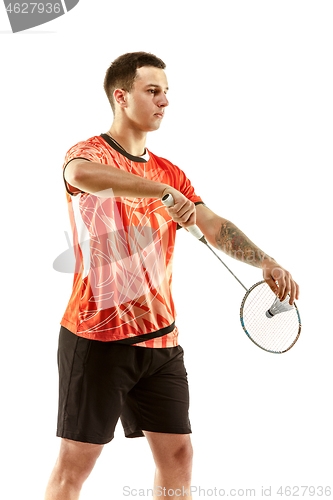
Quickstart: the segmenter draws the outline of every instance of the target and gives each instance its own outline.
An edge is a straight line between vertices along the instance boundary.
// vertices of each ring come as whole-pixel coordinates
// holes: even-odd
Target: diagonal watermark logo
[[[75,257],[74,250],[72,245],[67,231],[65,231],[65,235],[68,245],[68,249],[60,254],[53,262],[53,268],[57,271],[63,273],[74,273],[75,265]]]
[[[79,2],[79,0],[52,0],[33,2],[3,0],[13,33],[22,31],[44,24],[57,18],[74,8]]]
[[[74,273],[76,266],[75,254],[78,255],[79,265],[76,272],[82,272],[82,279],[89,275],[89,288],[95,303],[100,310],[107,309],[132,301],[147,294],[151,290],[159,290],[166,274],[162,249],[159,232],[150,227],[144,226],[130,226],[125,231],[125,228],[98,235],[88,240],[80,242],[76,248],[72,246],[67,231],[65,235],[69,248],[58,256],[53,263],[53,268],[57,271],[63,273]],[[83,267],[79,263],[82,255]]]

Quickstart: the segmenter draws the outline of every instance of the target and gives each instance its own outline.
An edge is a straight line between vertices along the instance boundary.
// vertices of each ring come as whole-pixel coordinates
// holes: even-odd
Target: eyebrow
[[[148,84],[150,85],[146,85],[146,88],[150,87],[161,88],[163,88],[159,85],[153,84]],[[165,90],[169,90],[169,87],[166,87]]]

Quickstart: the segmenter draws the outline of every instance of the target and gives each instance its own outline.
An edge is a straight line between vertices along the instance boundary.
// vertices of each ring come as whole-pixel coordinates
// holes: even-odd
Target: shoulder
[[[100,136],[94,136],[84,140],[80,141],[70,148],[67,152],[65,158],[65,164],[73,158],[85,158],[91,161],[97,161],[103,163],[107,154],[108,150],[107,146],[103,140]]]
[[[103,142],[99,139],[102,139],[98,136],[94,136],[84,140],[78,142],[69,149],[68,152],[70,152],[75,149],[76,150],[85,149],[101,149],[103,146]]]
[[[155,161],[160,164],[166,164],[172,166],[173,164],[168,160],[162,157],[158,156],[150,151],[148,148],[146,148],[149,154],[149,157]]]
[[[183,171],[176,165],[169,160],[163,157],[158,156],[154,154],[149,150],[147,148],[149,155],[150,159],[154,160],[161,168],[164,168],[170,170],[179,174],[185,175]]]

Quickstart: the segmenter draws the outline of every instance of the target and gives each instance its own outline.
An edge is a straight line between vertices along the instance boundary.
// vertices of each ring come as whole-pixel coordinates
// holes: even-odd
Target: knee
[[[89,476],[94,466],[94,463],[85,462],[84,464],[80,463],[79,465],[59,458],[56,464],[54,471],[56,482],[60,485],[65,485],[81,489],[83,484]]]
[[[190,480],[192,471],[193,454],[193,450],[192,446],[190,442],[181,445],[168,454],[170,456],[164,455],[163,463],[159,465],[161,465],[164,471],[169,471],[172,475],[176,474],[177,476],[181,475],[184,480]]]
[[[88,477],[93,469],[98,457],[102,450],[102,446],[95,447],[91,445],[91,449],[76,443],[70,443],[70,445],[64,443],[64,445],[61,449],[56,465],[55,470],[59,483],[68,484],[80,488]]]
[[[181,445],[174,453],[173,459],[177,464],[185,466],[192,466],[193,456],[193,448],[191,442],[188,442],[188,443]]]
[[[175,457],[175,465],[183,472],[181,473],[184,483],[191,483],[192,468],[193,456],[193,448],[190,442],[179,449]]]

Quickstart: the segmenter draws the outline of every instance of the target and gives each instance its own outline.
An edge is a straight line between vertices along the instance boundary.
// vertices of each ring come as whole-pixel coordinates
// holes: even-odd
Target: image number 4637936
[[[15,1],[4,0],[4,4],[7,12],[12,31],[14,33],[26,30],[46,23],[64,14],[75,7],[79,2],[79,0],[52,0],[32,2],[22,1]]]

